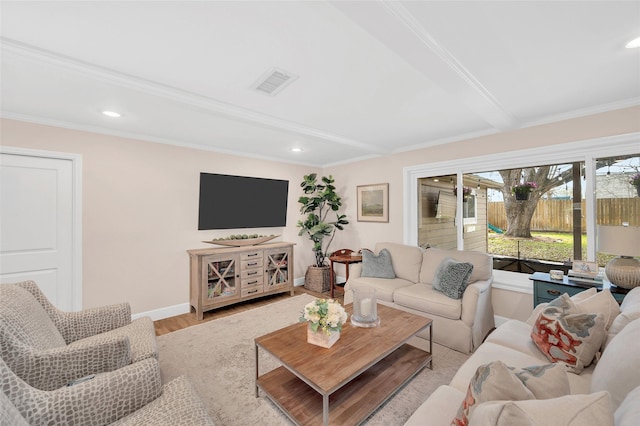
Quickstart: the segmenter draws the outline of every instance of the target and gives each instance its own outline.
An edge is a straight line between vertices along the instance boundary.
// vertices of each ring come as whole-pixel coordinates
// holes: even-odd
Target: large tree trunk
[[[536,208],[540,195],[532,193],[527,201],[516,201],[514,195],[512,194],[508,197],[506,197],[504,203],[507,216],[508,227],[504,235],[509,237],[532,238],[531,233],[531,220]]]
[[[544,167],[523,169],[515,169],[500,171],[504,183],[503,192],[504,203],[507,219],[507,229],[504,236],[522,238],[532,238],[531,233],[531,220],[536,208],[538,202],[542,195],[548,188],[549,182],[546,177],[549,171],[549,166]],[[510,189],[515,185],[529,181],[538,183],[538,189],[531,192],[528,200],[516,200],[515,195]]]

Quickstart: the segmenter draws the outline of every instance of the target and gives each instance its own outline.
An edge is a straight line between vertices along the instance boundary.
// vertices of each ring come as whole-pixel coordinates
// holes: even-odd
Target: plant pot
[[[307,342],[311,344],[325,348],[329,348],[339,340],[340,336],[340,331],[330,331],[326,332],[321,330],[315,331],[317,332],[312,331],[310,324],[307,328]]]
[[[305,275],[304,287],[309,290],[320,293],[326,292],[330,290],[331,276],[330,274],[332,273],[330,266],[326,265],[321,267],[315,266],[309,266]]]
[[[515,196],[516,200],[521,201],[529,200],[530,192],[515,192]]]

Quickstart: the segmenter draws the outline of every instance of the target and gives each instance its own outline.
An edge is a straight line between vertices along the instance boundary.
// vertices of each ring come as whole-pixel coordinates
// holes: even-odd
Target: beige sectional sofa
[[[523,401],[487,401],[478,405],[470,414],[469,425],[499,425],[503,424],[601,426],[611,425],[630,426],[640,424],[640,288],[634,288],[625,298],[619,309],[609,319],[610,326],[603,344],[604,348],[601,357],[579,373],[567,372],[569,391],[567,395],[546,399],[540,398]],[[536,310],[528,322],[511,320],[498,327],[462,366],[449,384],[438,388],[419,408],[407,422],[405,426],[449,425],[456,416],[466,395],[471,381],[479,367],[498,360],[511,367],[524,367],[549,364],[549,360],[531,340],[532,325],[538,312]],[[514,418],[515,413],[521,417]]]
[[[354,264],[351,268],[348,281],[345,286],[345,304],[351,303],[353,298],[352,288],[369,287],[376,289],[377,302],[433,319],[433,338],[434,342],[465,353],[473,352],[494,327],[494,315],[491,299],[492,267],[492,258],[484,253],[467,251],[443,250],[432,248],[426,250],[419,247],[387,242],[376,243],[375,253],[379,253],[383,249],[388,249],[396,278],[361,277],[362,264]],[[447,258],[472,263],[473,267],[468,285],[461,299],[453,299],[434,289],[432,285],[435,273],[442,261]],[[418,335],[418,339],[428,339],[428,330]]]

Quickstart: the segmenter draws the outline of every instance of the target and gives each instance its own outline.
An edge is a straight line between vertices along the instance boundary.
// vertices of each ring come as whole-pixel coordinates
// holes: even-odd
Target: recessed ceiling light
[[[294,147],[296,148],[291,148],[291,151],[294,152],[301,152],[303,151],[302,148],[300,148]]]
[[[640,47],[640,37],[639,37],[635,39],[626,44],[625,48],[636,48]]]
[[[121,114],[117,112],[113,111],[106,110],[102,111],[103,116],[104,115],[111,118],[120,118],[121,116]]]

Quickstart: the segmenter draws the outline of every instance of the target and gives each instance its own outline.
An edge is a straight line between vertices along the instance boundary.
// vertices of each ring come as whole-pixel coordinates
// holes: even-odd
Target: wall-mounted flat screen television
[[[198,230],[273,227],[286,227],[286,219],[289,181],[272,179],[205,173],[200,173],[199,213]]]

